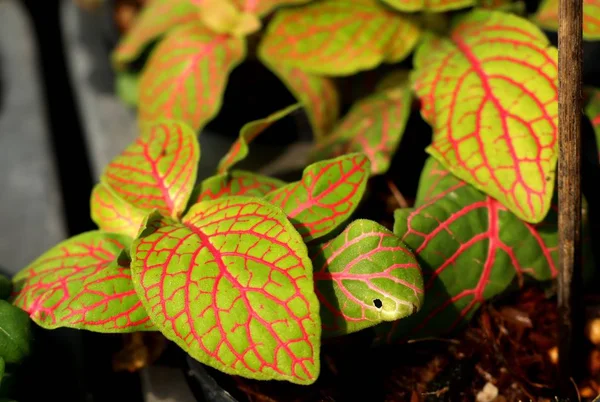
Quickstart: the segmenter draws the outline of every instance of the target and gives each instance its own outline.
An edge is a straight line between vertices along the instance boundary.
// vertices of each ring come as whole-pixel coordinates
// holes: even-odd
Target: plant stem
[[[559,122],[558,133],[559,140],[558,187],[559,211],[558,216],[559,238],[559,263],[558,292],[559,326],[559,368],[561,393],[565,396],[572,394],[574,390],[571,378],[577,376],[576,367],[584,365],[580,355],[583,338],[582,314],[581,233],[581,130],[582,108],[582,65],[583,59],[582,26],[582,0],[559,0],[559,17],[558,46],[559,50],[558,71],[559,88],[558,93]]]

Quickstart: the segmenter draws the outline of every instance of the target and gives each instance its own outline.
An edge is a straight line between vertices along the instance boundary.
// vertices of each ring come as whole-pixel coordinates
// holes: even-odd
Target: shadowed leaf
[[[237,163],[243,160],[248,155],[249,149],[249,145],[252,141],[273,124],[293,112],[300,108],[300,104],[295,104],[271,114],[265,118],[250,122],[244,125],[240,131],[239,137],[233,144],[227,154],[220,160],[218,167],[218,174],[224,174],[229,170]]]
[[[330,132],[337,120],[339,115],[339,96],[335,84],[331,78],[316,75],[305,72],[298,68],[286,66],[280,63],[270,63],[266,60],[262,60],[265,65],[283,82],[294,96],[303,106],[311,123],[314,137],[321,138]]]
[[[333,336],[351,333],[373,326],[384,321],[395,321],[415,313],[421,306],[423,299],[423,281],[417,261],[413,255],[397,236],[376,222],[365,220],[355,220],[339,236],[324,244],[311,248],[316,293],[321,305],[322,328],[324,336]]]
[[[585,108],[585,112],[591,123],[593,127],[595,134],[596,140],[596,144],[598,149],[598,153],[600,156],[600,90],[594,89],[591,93],[590,98]]]
[[[311,161],[327,159],[349,153],[356,152],[362,152],[368,156],[371,162],[371,173],[374,175],[386,173],[402,137],[411,109],[412,94],[410,88],[406,84],[378,91],[368,97],[357,102],[332,133],[321,140],[318,140],[311,155]]]
[[[394,231],[414,252],[423,271],[426,296],[424,305],[419,313],[403,321],[382,327],[387,341],[392,341],[398,338],[417,338],[445,334],[467,321],[483,302],[505,291],[516,278],[520,282],[527,276],[540,280],[549,280],[557,275],[556,259],[558,255],[557,220],[556,212],[552,210],[544,222],[534,225],[524,222],[495,200],[455,177],[433,158],[429,158],[422,173],[414,209],[400,209],[396,211]]]
[[[17,306],[12,305],[6,301],[0,299],[0,361],[1,365],[0,369],[4,369],[4,363],[17,363],[21,361],[29,355],[31,351],[31,343],[32,335],[31,322],[27,313]]]

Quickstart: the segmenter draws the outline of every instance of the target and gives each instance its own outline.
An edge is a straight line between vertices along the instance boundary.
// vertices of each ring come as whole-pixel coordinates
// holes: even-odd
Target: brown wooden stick
[[[559,205],[558,221],[559,231],[559,262],[560,270],[558,280],[559,335],[559,367],[561,391],[566,396],[572,393],[573,388],[571,378],[576,375],[575,366],[583,366],[580,353],[583,336],[581,317],[583,308],[581,297],[581,204],[581,130],[582,108],[582,63],[583,59],[582,38],[582,0],[559,0],[559,20],[558,43],[559,52],[558,69],[559,91],[559,129],[558,193]]]

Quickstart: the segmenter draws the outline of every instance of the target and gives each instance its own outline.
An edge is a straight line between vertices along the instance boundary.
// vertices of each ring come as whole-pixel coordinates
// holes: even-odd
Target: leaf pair
[[[521,282],[526,275],[542,281],[553,278],[557,275],[557,215],[553,209],[542,223],[535,225],[522,221],[499,202],[453,175],[433,158],[429,158],[422,173],[415,208],[396,210],[394,231],[414,252],[423,270],[427,297],[423,307],[419,313],[405,320],[379,328],[382,339],[388,342],[399,339],[439,336],[466,322],[483,302],[505,291],[517,277]]]

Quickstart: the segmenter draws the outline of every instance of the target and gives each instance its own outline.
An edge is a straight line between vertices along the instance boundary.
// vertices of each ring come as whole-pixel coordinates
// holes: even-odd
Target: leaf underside
[[[337,158],[314,163],[305,168],[300,181],[288,184],[268,194],[266,199],[283,210],[306,242],[322,237],[330,233],[349,218],[359,204],[365,191],[370,171],[370,160],[362,153],[352,153]]]
[[[244,159],[248,155],[249,149],[249,144],[257,137],[273,124],[283,118],[299,109],[300,104],[294,104],[271,114],[265,118],[250,122],[244,125],[240,131],[239,137],[233,144],[227,154],[220,161],[217,170],[218,174],[224,174],[236,164]]]
[[[312,266],[302,239],[280,211],[258,198],[235,196],[195,204],[179,223],[156,225],[156,230],[146,232],[143,237],[135,241],[132,247],[132,269],[135,287],[153,321],[165,336],[175,342],[194,358],[223,372],[262,380],[275,379],[310,385],[319,375],[320,323],[318,301],[314,292],[312,278]]]
[[[369,157],[371,164],[371,174],[376,175],[386,173],[389,168],[391,160],[396,151],[402,137],[411,109],[412,94],[408,85],[402,85],[378,91],[356,103],[332,133],[321,140],[317,141],[311,156],[312,161],[322,160],[353,152],[362,152]]]
[[[422,103],[421,113],[434,129],[433,143],[426,150],[457,176],[498,200],[520,218],[531,223],[539,223],[549,211],[554,187],[557,156],[557,50],[551,47],[545,35],[536,27],[525,19],[497,11],[475,10],[457,19],[449,39],[429,35],[415,54],[415,69],[412,75],[415,90]]]
[[[355,220],[336,238],[322,245],[313,247],[311,253],[314,269],[315,290],[321,304],[320,308],[323,336],[344,335],[370,327],[384,321],[395,321],[419,311],[423,301],[423,281],[418,264],[414,256],[397,236],[376,222],[365,220]]]
[[[48,329],[63,327],[91,330],[97,332],[130,332],[154,329],[146,312],[136,294],[132,284],[130,270],[118,258],[123,250],[129,246],[131,239],[123,235],[98,231],[93,231],[81,234],[64,241],[45,253],[14,277],[13,304],[26,311],[37,324]]]
[[[280,62],[272,63],[267,60],[261,60],[286,86],[293,95],[302,105],[307,114],[311,124],[313,132],[313,136],[318,139],[323,137],[332,130],[339,116],[339,106],[340,102],[338,92],[334,82],[331,78],[308,73],[296,67],[290,67]]]
[[[429,158],[423,171],[414,208],[396,210],[394,232],[413,250],[423,271],[426,296],[423,308],[418,314],[396,323],[382,326],[382,336],[389,342],[399,339],[438,336],[453,330],[470,318],[482,303],[506,290],[515,278],[521,281],[527,276],[540,280],[549,280],[557,275],[556,259],[558,255],[557,216],[553,208],[543,223],[532,225],[521,220],[495,200],[455,177],[433,158]]]

